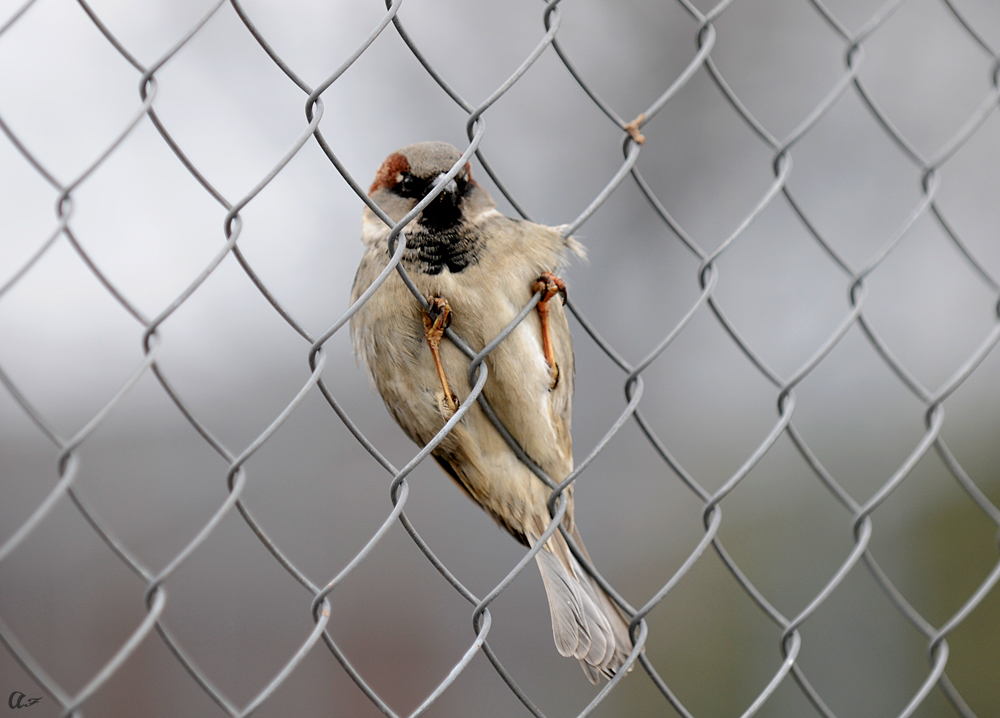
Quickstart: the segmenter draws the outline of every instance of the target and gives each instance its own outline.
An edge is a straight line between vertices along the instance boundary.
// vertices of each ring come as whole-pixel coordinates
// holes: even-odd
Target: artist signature
[[[8,706],[12,709],[18,709],[28,707],[38,703],[42,698],[41,696],[34,698],[27,698],[25,694],[18,691],[13,691],[8,698]]]

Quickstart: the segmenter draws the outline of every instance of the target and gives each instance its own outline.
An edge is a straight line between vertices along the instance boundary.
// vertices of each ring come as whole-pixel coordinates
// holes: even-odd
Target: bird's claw
[[[533,287],[533,292],[542,292],[542,296],[539,302],[539,306],[547,302],[558,293],[562,298],[562,302],[565,306],[567,299],[566,283],[562,279],[551,272],[543,272],[535,281]]]
[[[458,398],[451,390],[446,377],[440,354],[440,343],[445,331],[449,327],[451,320],[451,308],[446,299],[438,296],[428,298],[428,309],[423,312],[423,321],[425,332],[425,337],[431,352],[448,407],[452,414],[456,411],[460,405]]]
[[[445,330],[451,325],[451,308],[447,301],[441,297],[435,296],[428,299],[428,309],[424,311],[423,320],[426,340],[430,343],[439,344]]]
[[[532,292],[541,292],[541,297],[536,307],[538,312],[541,325],[543,352],[551,374],[550,391],[558,385],[560,374],[559,368],[555,359],[549,323],[549,301],[557,294],[561,295],[564,306],[567,299],[566,286],[564,281],[551,272],[544,272],[535,281],[532,288]]]

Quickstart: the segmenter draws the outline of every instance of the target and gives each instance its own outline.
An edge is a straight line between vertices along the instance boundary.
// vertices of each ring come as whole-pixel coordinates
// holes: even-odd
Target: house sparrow
[[[565,261],[568,250],[582,255],[583,247],[556,229],[501,215],[487,191],[473,180],[468,163],[405,228],[406,244],[402,264],[431,307],[428,314],[414,298],[395,271],[350,320],[354,347],[393,417],[412,440],[424,447],[469,396],[468,359],[452,342],[441,340],[448,323],[476,351],[483,349],[541,291],[540,304],[487,357],[488,378],[483,391],[498,417],[529,456],[557,483],[573,470],[570,427],[574,369],[571,337],[564,308],[552,298],[566,287],[554,273]],[[535,544],[551,520],[546,504],[552,491],[521,462],[477,404],[473,405],[431,454],[449,476],[502,526],[527,547]],[[558,530],[535,555],[549,600],[555,643],[560,654],[578,658],[590,682],[597,684],[601,674],[609,678],[622,666],[632,648],[627,625],[617,606],[576,560]],[[390,155],[379,169],[368,194],[396,223],[440,183],[462,156],[456,148],[440,141],[409,145]],[[366,206],[361,235],[366,248],[353,285],[352,303],[369,287],[389,260],[388,227]],[[569,501],[562,525],[585,553],[573,516],[572,485],[565,490]]]

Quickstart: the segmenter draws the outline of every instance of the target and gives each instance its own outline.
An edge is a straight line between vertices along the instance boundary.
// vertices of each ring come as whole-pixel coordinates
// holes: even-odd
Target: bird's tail
[[[561,533],[557,530],[536,555],[537,561],[549,601],[555,645],[561,655],[577,657],[590,683],[598,684],[601,674],[610,679],[621,668],[632,649],[627,623],[614,601],[605,592],[585,571],[573,555]],[[570,531],[577,546],[587,555],[575,526]]]

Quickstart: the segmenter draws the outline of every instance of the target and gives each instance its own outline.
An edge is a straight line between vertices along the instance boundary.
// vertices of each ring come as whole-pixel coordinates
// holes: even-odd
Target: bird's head
[[[398,221],[421,200],[443,183],[442,191],[416,218],[417,227],[433,232],[451,228],[460,223],[464,217],[495,206],[488,193],[473,180],[469,163],[465,164],[454,178],[446,181],[445,176],[460,159],[462,153],[446,142],[429,141],[409,145],[389,155],[382,164],[369,191],[369,195],[394,221]]]

